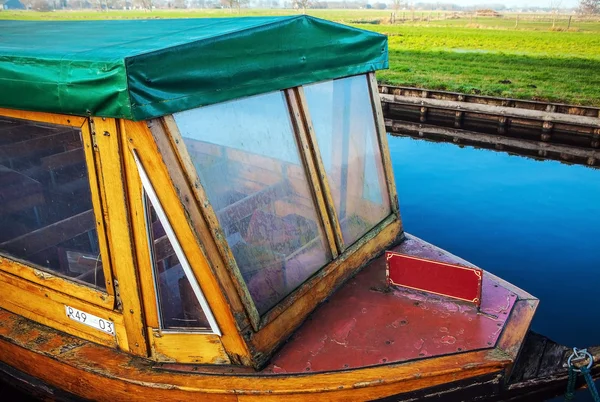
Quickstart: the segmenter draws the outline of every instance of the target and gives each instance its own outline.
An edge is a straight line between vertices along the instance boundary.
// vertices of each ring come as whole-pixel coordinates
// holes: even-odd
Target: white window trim
[[[134,158],[143,187],[155,210],[158,218],[162,225],[187,278],[198,301],[209,323],[211,332],[219,336],[223,336],[211,310],[205,297],[195,277],[187,259],[179,243],[168,219],[153,187],[143,167],[135,150],[132,150]]]

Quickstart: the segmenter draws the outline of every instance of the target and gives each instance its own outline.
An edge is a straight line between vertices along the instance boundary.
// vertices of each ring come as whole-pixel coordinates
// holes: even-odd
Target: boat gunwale
[[[146,378],[160,376],[163,371],[152,366],[153,362],[143,358],[130,356],[126,353],[87,341],[61,354],[61,347],[57,346],[52,350],[43,350],[34,342],[26,339],[28,334],[10,334],[5,333],[9,326],[5,325],[0,330],[0,342],[4,342],[70,366],[85,373],[141,386],[160,389],[167,386],[191,392],[201,392],[209,394],[251,394],[262,393],[270,395],[277,394],[307,394],[319,392],[329,392],[383,385],[389,385],[409,380],[418,381],[424,379],[451,375],[455,379],[466,378],[501,371],[512,361],[509,356],[495,348],[452,354],[438,357],[384,364],[354,369],[309,374],[263,375],[259,372],[254,374],[232,375],[196,371],[192,373],[175,373],[170,371],[162,376],[166,383]],[[66,346],[72,336],[19,316],[0,308],[0,316],[3,322],[8,322],[7,315],[15,327],[31,327],[38,336],[41,330],[60,338]],[[228,378],[235,383],[218,388],[203,387],[202,380],[212,382],[215,377]],[[292,381],[301,378],[309,378],[313,389],[299,383],[298,388],[290,388],[290,384],[281,384],[281,380],[286,378]],[[428,372],[422,372],[420,366],[415,370],[415,365],[423,365],[437,368]],[[122,370],[136,371],[140,378],[125,376]],[[97,362],[90,362],[85,358],[92,354],[99,357]],[[122,369],[110,371],[104,362],[113,361],[113,369]],[[13,362],[11,366],[21,370],[19,362]],[[188,379],[195,379],[198,383],[194,386],[189,383]],[[241,387],[239,383],[243,378],[247,380]],[[224,370],[228,370],[228,366],[217,366]],[[462,361],[460,366],[457,361],[458,356]],[[105,359],[111,355],[115,360]],[[125,367],[117,361],[127,363]],[[319,381],[324,388],[317,387]]]

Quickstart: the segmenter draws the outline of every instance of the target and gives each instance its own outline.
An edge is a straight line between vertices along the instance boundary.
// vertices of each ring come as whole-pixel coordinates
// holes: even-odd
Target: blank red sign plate
[[[389,284],[409,288],[466,301],[481,306],[481,295],[483,270],[479,269],[414,257],[394,252],[386,251],[387,279]]]

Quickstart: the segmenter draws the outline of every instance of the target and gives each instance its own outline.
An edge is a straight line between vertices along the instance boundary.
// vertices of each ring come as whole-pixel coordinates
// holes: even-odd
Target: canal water
[[[600,283],[600,171],[582,166],[572,166],[553,161],[540,161],[504,153],[401,137],[388,136],[401,211],[405,230],[463,258],[526,290],[541,300],[532,325],[532,329],[564,345],[582,347],[600,344],[600,311],[598,307],[598,290]],[[579,393],[577,401],[592,400],[586,391]]]

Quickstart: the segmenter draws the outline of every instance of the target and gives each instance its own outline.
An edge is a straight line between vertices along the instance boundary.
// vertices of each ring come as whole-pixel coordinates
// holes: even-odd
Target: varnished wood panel
[[[128,344],[126,349],[124,345],[119,345],[135,355],[148,356],[148,346],[145,332],[144,317],[140,299],[138,280],[135,263],[134,249],[130,229],[130,222],[127,207],[127,194],[125,186],[120,139],[121,133],[115,119],[95,118],[91,121],[92,129],[95,133],[95,144],[100,154],[101,168],[100,175],[103,188],[105,192],[106,218],[106,227],[111,259],[111,263],[115,279],[115,287],[119,290],[118,307],[123,313],[123,319],[127,334]]]
[[[0,322],[6,323],[0,329],[0,360],[26,373],[32,373],[44,381],[84,397],[100,401],[129,400],[255,400],[259,397],[263,400],[303,401],[316,399],[336,401],[351,401],[370,400],[420,389],[462,379],[494,373],[501,373],[508,361],[494,350],[472,352],[399,364],[389,364],[371,368],[307,375],[291,375],[283,373],[275,376],[266,376],[258,374],[231,375],[228,366],[222,366],[222,373],[204,373],[201,365],[192,373],[176,373],[152,368],[152,363],[112,349],[75,341],[76,347],[65,350],[59,345],[68,344],[74,340],[71,336],[53,331],[48,332],[41,326],[0,310]],[[53,338],[52,344],[33,342],[42,332]],[[27,346],[30,350],[17,345]]]
[[[157,194],[169,221],[185,254],[222,333],[221,339],[227,350],[228,354],[238,361],[249,362],[249,354],[236,326],[229,303],[225,298],[201,248],[190,221],[190,216],[199,216],[199,211],[195,210],[196,206],[190,203],[191,195],[184,181],[178,181],[182,184],[176,188],[171,179],[181,174],[177,161],[171,149],[166,136],[160,126],[156,127],[157,131],[154,135],[144,122],[137,123],[126,121],[124,125],[127,135],[128,153],[135,149],[155,189],[160,189]],[[140,238],[146,235],[147,231],[140,226],[135,228]],[[149,277],[144,283],[145,288],[152,286]],[[178,195],[187,200],[188,204],[184,206]],[[225,361],[228,357],[224,355],[220,361]],[[151,290],[147,288],[144,293],[150,294]],[[161,143],[160,152],[156,142]],[[148,300],[144,303],[148,305],[152,302]],[[133,157],[128,154],[126,158]],[[153,269],[149,265],[148,270]],[[160,125],[158,121],[153,122]]]
[[[41,323],[50,327],[61,330],[81,338],[108,346],[116,347],[118,341],[127,347],[127,338],[123,324],[123,319],[121,315],[111,310],[101,308],[95,305],[27,281],[9,274],[0,272],[0,307]],[[111,335],[81,323],[72,320],[66,316],[65,305],[76,308],[113,322],[114,324],[117,338]]]
[[[0,108],[0,116],[9,117],[19,119],[34,121],[56,124],[74,127],[80,127],[85,124],[87,118],[79,116],[66,115],[38,112],[34,112],[19,110]]]
[[[146,325],[152,328],[159,328],[159,317],[157,309],[157,298],[152,270],[152,261],[150,251],[150,244],[148,236],[146,213],[144,209],[143,192],[142,184],[137,169],[134,158],[130,154],[130,149],[128,143],[128,134],[125,129],[125,122],[121,119],[119,123],[121,133],[124,133],[121,137],[122,148],[127,150],[123,159],[123,164],[126,181],[128,198],[128,210],[131,221],[132,229],[132,240],[135,244],[136,266],[139,277],[141,301],[143,307]]]
[[[399,216],[399,212],[398,199],[395,181],[387,138],[387,134],[377,83],[374,73],[369,73],[368,76],[369,87],[371,95],[371,99],[378,136],[381,154],[383,161],[383,166],[386,178],[391,205],[392,210]]]
[[[223,347],[220,337],[212,334],[192,333],[181,333],[163,332],[149,328],[148,331],[151,341],[151,346],[152,356],[156,361],[175,362],[201,364],[229,364],[230,361]]]
[[[497,347],[505,353],[511,360],[515,361],[518,356],[525,339],[526,335],[529,330],[532,320],[538,305],[539,301],[535,299],[527,300],[518,300],[515,304],[505,328],[498,341]],[[509,377],[513,367],[513,363],[507,367],[507,377]]]
[[[115,309],[114,288],[112,264],[109,257],[108,243],[105,219],[107,207],[105,200],[105,189],[101,184],[101,180],[99,172],[101,172],[101,164],[98,149],[94,144],[89,119],[81,126],[82,140],[90,186],[90,191],[96,226],[96,231],[99,249],[103,260],[102,268],[104,273],[106,285],[106,292],[111,296],[110,300],[113,304],[109,307]]]
[[[39,285],[85,301],[93,303],[108,309],[112,309],[114,304],[114,297],[100,290],[93,288],[86,284],[74,282],[54,274],[46,270],[39,269],[29,266],[26,261],[21,262],[16,259],[12,259],[0,256],[0,270],[22,278]]]

